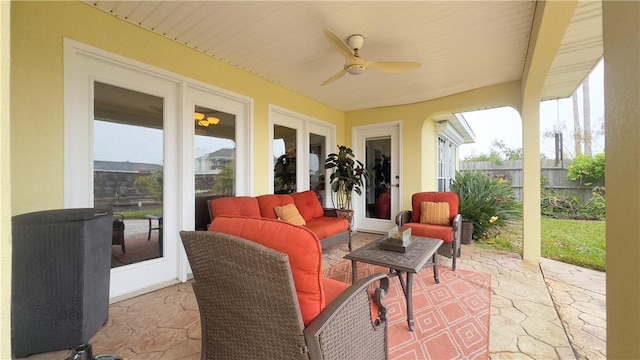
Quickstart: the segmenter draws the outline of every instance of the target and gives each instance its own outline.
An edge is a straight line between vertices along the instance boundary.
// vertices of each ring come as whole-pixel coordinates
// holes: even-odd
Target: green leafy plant
[[[574,159],[567,169],[567,178],[574,181],[579,181],[586,186],[590,186],[598,183],[604,179],[605,173],[605,153],[601,153],[593,156],[585,155],[579,155]]]
[[[235,166],[232,162],[232,164],[226,165],[220,169],[220,173],[216,177],[213,186],[212,190],[217,194],[221,194],[227,196],[232,196],[235,192]]]
[[[330,178],[331,189],[336,195],[337,208],[351,210],[352,208],[352,194],[354,191],[360,196],[362,192],[362,187],[369,185],[369,174],[367,170],[360,161],[355,159],[352,149],[340,144],[338,153],[330,153],[324,163],[324,168],[332,171]]]
[[[522,205],[515,197],[509,181],[500,178],[494,179],[479,171],[466,171],[457,173],[454,180],[449,189],[460,196],[460,213],[464,221],[470,221],[474,223],[473,238],[477,240],[497,234],[501,228],[522,218]]]
[[[133,186],[141,195],[146,196],[157,198],[162,196],[163,188],[163,168],[158,168],[149,175],[143,176],[138,177],[134,182]]]
[[[579,209],[579,213],[583,218],[593,220],[605,220],[605,187],[593,187],[590,200],[583,206]]]

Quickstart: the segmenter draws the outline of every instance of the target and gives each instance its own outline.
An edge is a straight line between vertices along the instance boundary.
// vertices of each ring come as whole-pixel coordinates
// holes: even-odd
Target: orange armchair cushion
[[[306,327],[325,307],[327,302],[323,288],[322,255],[320,242],[313,232],[303,227],[298,227],[282,221],[261,218],[233,217],[215,217],[208,230],[235,235],[263,245],[288,255],[303,321]]]
[[[402,226],[410,227],[412,235],[432,238],[441,239],[446,243],[451,243],[454,238],[454,232],[453,227],[449,226],[443,226],[427,224],[413,223],[407,223]]]
[[[421,202],[445,202],[449,203],[449,222],[450,224],[459,211],[459,198],[457,194],[453,192],[422,192],[413,194],[412,199],[412,223],[420,223],[421,207]]]

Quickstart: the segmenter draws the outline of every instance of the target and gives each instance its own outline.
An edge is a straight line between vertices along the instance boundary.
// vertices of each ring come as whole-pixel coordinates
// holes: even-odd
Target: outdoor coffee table
[[[386,267],[390,269],[389,276],[398,276],[402,288],[405,295],[407,310],[407,319],[409,330],[413,331],[414,327],[412,297],[412,291],[414,275],[421,269],[426,266],[432,266],[433,268],[435,282],[439,283],[436,252],[443,242],[442,240],[417,236],[411,236],[411,242],[405,253],[386,250],[379,248],[379,243],[386,237],[382,237],[358,249],[347,254],[344,258],[352,261],[352,280],[354,284],[357,280],[357,262],[361,262]],[[406,273],[406,283],[401,274]]]

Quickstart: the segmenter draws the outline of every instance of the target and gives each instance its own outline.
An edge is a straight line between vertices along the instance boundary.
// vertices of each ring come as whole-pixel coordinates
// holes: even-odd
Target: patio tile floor
[[[545,259],[539,265],[523,261],[518,255],[481,249],[463,245],[461,257],[457,265],[463,269],[489,273],[492,277],[490,359],[598,359],[606,357],[605,274]],[[125,359],[160,359],[164,360],[187,359],[199,359],[201,333],[198,313],[190,282],[172,286],[110,305],[110,315],[107,324],[90,340],[94,354],[116,354]],[[324,250],[324,266],[329,267],[341,260],[348,248],[344,245]],[[69,355],[69,350],[30,355],[29,360],[64,359]],[[375,234],[360,233],[353,236],[353,247],[357,248],[380,236]],[[441,256],[439,264],[450,267],[451,261]]]

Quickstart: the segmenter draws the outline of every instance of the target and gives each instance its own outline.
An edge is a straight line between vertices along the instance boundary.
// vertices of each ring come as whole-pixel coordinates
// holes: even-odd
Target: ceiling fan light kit
[[[363,73],[365,69],[365,66],[360,64],[354,64],[356,65],[352,65],[348,66],[347,70],[349,74],[354,75],[359,75]]]
[[[206,117],[206,120],[204,114],[199,112],[195,112],[194,115],[194,119],[196,123],[200,126],[207,127],[210,125],[217,125],[220,121],[220,119],[216,117]]]
[[[323,86],[333,82],[346,74],[355,75],[360,75],[369,67],[389,73],[399,73],[408,71],[417,68],[421,64],[415,62],[393,61],[368,61],[360,57],[359,52],[364,43],[364,36],[359,34],[350,35],[347,39],[347,43],[330,31],[325,29],[324,33],[331,45],[346,59],[342,70],[332,76],[321,84]]]
[[[365,37],[359,34],[355,34],[348,37],[347,42],[350,48],[353,49],[359,49],[363,46]]]

